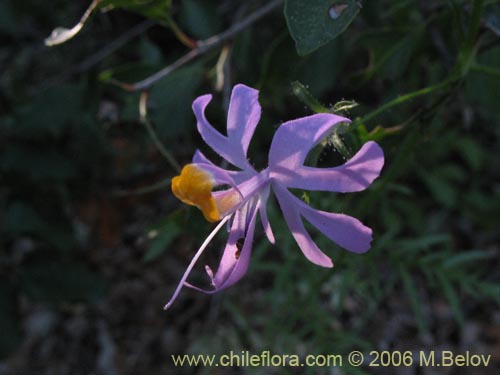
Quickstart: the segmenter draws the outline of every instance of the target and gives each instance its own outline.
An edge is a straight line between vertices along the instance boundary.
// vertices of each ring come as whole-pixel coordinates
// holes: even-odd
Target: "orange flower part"
[[[211,174],[199,168],[193,164],[184,165],[180,175],[173,178],[171,185],[172,191],[177,198],[189,205],[195,206],[201,210],[208,221],[213,222],[219,221],[221,217],[214,198],[212,195],[212,189],[215,182]]]

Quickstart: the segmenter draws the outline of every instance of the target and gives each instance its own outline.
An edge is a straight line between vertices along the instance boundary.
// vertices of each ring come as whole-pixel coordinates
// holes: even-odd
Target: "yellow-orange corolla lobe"
[[[180,175],[173,178],[172,181],[171,186],[173,194],[184,203],[198,207],[209,222],[215,222],[220,220],[221,218],[216,202],[212,194],[212,189],[214,185],[214,179],[210,173],[201,169],[193,164],[184,165]]]

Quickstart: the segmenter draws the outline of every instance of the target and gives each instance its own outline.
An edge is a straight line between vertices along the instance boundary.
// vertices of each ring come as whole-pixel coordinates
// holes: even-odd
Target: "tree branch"
[[[221,33],[202,41],[197,42],[197,46],[193,49],[170,65],[169,65],[143,80],[132,84],[114,80],[109,81],[127,91],[133,92],[147,90],[155,83],[168,75],[180,67],[186,64],[196,58],[219,46],[227,40],[232,38],[255,22],[279,6],[285,0],[273,0],[257,10],[253,13],[227,30]]]

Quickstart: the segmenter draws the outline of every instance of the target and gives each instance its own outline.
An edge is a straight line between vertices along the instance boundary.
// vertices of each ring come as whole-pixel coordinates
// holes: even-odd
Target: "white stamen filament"
[[[218,232],[229,219],[233,215],[228,215],[223,218],[215,228],[205,240],[195,255],[192,259],[184,274],[179,283],[174,293],[168,303],[164,306],[164,310],[169,309],[175,301],[180,292],[184,285],[189,275],[197,261],[204,251],[205,249]]]

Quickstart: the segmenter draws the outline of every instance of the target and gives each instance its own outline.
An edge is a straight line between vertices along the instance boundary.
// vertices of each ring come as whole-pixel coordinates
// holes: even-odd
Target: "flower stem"
[[[446,87],[457,80],[455,76],[452,76],[447,79],[443,81],[438,83],[400,96],[388,102],[377,109],[366,115],[359,120],[361,123],[365,123],[369,121],[377,116],[381,113],[393,107],[415,98],[426,95],[433,92]]]
[[[208,52],[221,45],[226,41],[231,39],[261,18],[282,4],[284,0],[272,0],[255,11],[242,20],[225,31],[201,41],[196,41],[196,48],[194,48],[170,65],[167,66],[148,77],[132,84],[114,80],[110,80],[109,82],[127,91],[133,92],[147,90],[158,81],[192,60]]]
[[[147,106],[148,92],[143,90],[140,97],[139,107],[141,123],[144,125],[157,149],[168,162],[176,172],[180,172],[181,168],[180,166],[172,155],[163,145],[152,126],[147,116]]]
[[[476,63],[472,65],[471,70],[477,72],[490,75],[496,77],[500,77],[500,69],[493,67],[487,66],[480,64]]]

